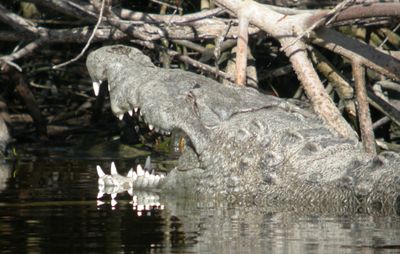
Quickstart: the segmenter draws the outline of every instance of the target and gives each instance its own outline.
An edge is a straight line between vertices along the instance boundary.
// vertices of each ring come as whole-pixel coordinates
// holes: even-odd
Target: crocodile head
[[[255,112],[272,107],[288,107],[288,104],[277,98],[263,95],[251,88],[241,88],[230,86],[225,86],[212,80],[199,75],[179,70],[168,70],[159,68],[153,65],[149,58],[135,48],[119,45],[104,47],[91,53],[87,59],[87,66],[93,81],[97,83],[107,80],[110,94],[112,112],[120,119],[125,112],[131,114],[139,109],[143,120],[152,128],[162,133],[169,133],[174,129],[178,129],[184,132],[190,140],[193,150],[200,161],[203,154],[216,143],[216,135],[221,134],[222,129],[235,128],[239,133],[238,135],[246,135],[247,130],[243,128],[240,134],[240,129],[245,124],[240,124],[234,127],[228,123],[234,118],[235,124],[242,113]]]

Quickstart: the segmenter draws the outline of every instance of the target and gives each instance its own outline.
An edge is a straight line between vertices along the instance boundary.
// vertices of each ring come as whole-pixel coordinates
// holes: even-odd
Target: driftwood
[[[110,0],[73,1],[61,0],[30,0],[23,3],[35,10],[36,7],[51,10],[76,20],[76,26],[67,28],[40,25],[40,19],[19,15],[4,4],[0,4],[0,22],[8,24],[13,31],[0,30],[0,40],[10,44],[25,41],[16,50],[0,57],[3,72],[15,68],[24,74],[25,70],[19,63],[52,44],[67,43],[81,43],[81,53],[52,67],[59,68],[82,59],[91,44],[101,42],[130,41],[142,47],[162,53],[165,66],[169,66],[173,58],[216,78],[242,85],[250,85],[256,87],[258,82],[286,76],[294,70],[302,86],[297,95],[301,96],[303,89],[311,103],[314,111],[342,136],[354,139],[358,138],[355,132],[344,118],[338,107],[343,104],[347,117],[354,120],[357,114],[360,127],[361,138],[367,152],[376,153],[375,144],[371,118],[367,101],[388,117],[378,125],[390,120],[399,125],[399,111],[387,101],[378,100],[367,86],[370,81],[363,70],[366,68],[393,80],[390,90],[399,89],[400,74],[398,22],[400,15],[400,3],[395,2],[353,1],[258,1],[227,0],[201,1],[201,11],[189,14],[182,13],[185,9],[165,1],[161,2],[160,14],[150,13],[123,8]],[[280,49],[288,58],[291,65],[277,66],[275,72],[249,74],[249,56],[254,55],[252,40],[262,38],[280,43]],[[382,26],[375,34],[381,45],[369,45],[335,30],[338,25]],[[352,63],[354,86],[324,54],[333,54],[345,58]],[[321,79],[322,74],[332,86],[339,99],[338,105],[332,93],[328,93]],[[228,58],[237,66],[233,69],[230,67],[225,70],[221,68],[221,63]],[[318,9],[296,9],[287,7],[310,7]],[[328,8],[322,8],[329,4],[336,4]],[[165,14],[169,8],[173,14]],[[352,124],[356,129],[358,124]]]

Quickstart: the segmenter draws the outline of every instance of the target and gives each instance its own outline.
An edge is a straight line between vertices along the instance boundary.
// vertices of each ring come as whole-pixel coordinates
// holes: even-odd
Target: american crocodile
[[[176,69],[164,69],[156,67],[149,58],[136,48],[120,45],[102,47],[90,53],[87,59],[87,67],[96,91],[103,80],[108,82],[112,111],[120,120],[125,112],[131,115],[139,109],[143,120],[153,129],[165,134],[177,129],[184,131],[190,140],[190,146],[186,147],[176,167],[165,177],[140,169],[129,173],[126,177],[118,174],[115,169],[109,176],[100,171],[100,183],[120,188],[149,189],[157,190],[162,193],[174,193],[178,195],[194,195],[215,200],[221,199],[230,201],[263,206],[280,203],[302,206],[346,207],[352,209],[362,206],[372,206],[376,207],[389,206],[400,210],[400,155],[388,151],[375,157],[365,153],[357,139],[344,139],[327,126],[311,111],[298,107],[283,99],[263,94],[251,88],[241,88],[222,84],[203,76]]]

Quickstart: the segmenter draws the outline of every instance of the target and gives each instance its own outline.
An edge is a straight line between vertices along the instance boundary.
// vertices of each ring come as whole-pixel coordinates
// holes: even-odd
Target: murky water
[[[400,253],[400,218],[396,215],[375,215],[361,214],[343,215],[339,213],[321,214],[316,212],[262,211],[255,207],[232,206],[222,203],[199,203],[192,200],[180,200],[173,197],[159,197],[153,194],[143,193],[133,193],[134,198],[127,193],[118,196],[115,204],[107,195],[98,201],[96,197],[98,188],[95,167],[97,163],[106,165],[110,162],[65,160],[39,160],[32,162],[23,162],[0,165],[0,253],[7,253],[165,253]],[[133,165],[133,161],[117,162],[117,166],[128,168]]]

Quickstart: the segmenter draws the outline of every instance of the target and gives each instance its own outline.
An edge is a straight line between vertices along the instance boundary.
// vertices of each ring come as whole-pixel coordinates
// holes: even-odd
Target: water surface
[[[201,202],[170,197],[160,197],[155,194],[143,193],[119,194],[114,203],[108,194],[97,201],[98,188],[95,168],[96,164],[109,165],[109,161],[83,160],[37,159],[33,161],[17,162],[2,164],[0,171],[0,253],[7,253],[160,253],[400,253],[400,219],[398,215],[371,214],[342,214],[338,212],[326,213],[260,209],[256,207],[243,207],[239,205],[230,205],[223,202]],[[116,161],[117,167],[128,169],[135,164],[135,160]]]

